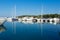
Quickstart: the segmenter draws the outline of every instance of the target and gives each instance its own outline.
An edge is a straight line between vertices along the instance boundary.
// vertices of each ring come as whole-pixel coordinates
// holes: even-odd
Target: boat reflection
[[[21,23],[28,24],[34,24],[34,22],[30,21],[21,21]]]
[[[0,25],[0,33],[5,32],[6,31],[6,27],[4,25]]]
[[[41,22],[37,21],[21,21],[21,23],[28,24],[33,24],[38,23],[36,24],[40,23],[41,25]],[[60,24],[60,23],[55,22],[51,21],[52,22],[47,21],[49,22],[42,22],[44,23],[48,23],[56,25],[56,24]]]

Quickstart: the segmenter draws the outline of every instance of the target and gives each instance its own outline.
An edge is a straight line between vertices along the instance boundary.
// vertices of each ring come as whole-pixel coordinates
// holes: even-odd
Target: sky
[[[0,17],[10,17],[16,15],[14,16],[27,15],[34,15],[47,14],[55,14],[55,13],[59,14],[60,12],[60,0],[0,0]],[[16,9],[15,7],[16,5]],[[15,15],[15,13],[16,13],[16,14]]]

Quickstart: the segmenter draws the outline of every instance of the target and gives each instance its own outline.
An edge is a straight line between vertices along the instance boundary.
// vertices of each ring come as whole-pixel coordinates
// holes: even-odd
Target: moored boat
[[[1,16],[0,21],[0,25],[2,25],[6,22],[6,18],[2,18]]]

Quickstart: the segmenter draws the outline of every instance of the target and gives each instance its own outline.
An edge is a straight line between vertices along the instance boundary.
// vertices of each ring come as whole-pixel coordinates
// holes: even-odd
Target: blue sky
[[[15,10],[14,6],[16,5],[16,14],[17,16],[22,15],[37,15],[41,14],[41,10],[43,10],[42,14],[51,14],[49,13],[53,14],[56,13],[60,13],[60,0],[0,0],[0,16],[4,17],[2,16],[10,17],[14,15]]]

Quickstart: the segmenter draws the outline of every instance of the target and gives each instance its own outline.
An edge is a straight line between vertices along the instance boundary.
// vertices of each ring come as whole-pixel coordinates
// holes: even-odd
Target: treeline
[[[41,16],[43,16],[43,18],[60,18],[60,14],[46,14]]]
[[[28,15],[16,16],[19,18],[26,17],[30,17],[39,18],[43,17],[41,18],[60,18],[60,14],[45,14],[43,15]]]

